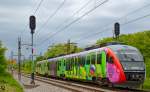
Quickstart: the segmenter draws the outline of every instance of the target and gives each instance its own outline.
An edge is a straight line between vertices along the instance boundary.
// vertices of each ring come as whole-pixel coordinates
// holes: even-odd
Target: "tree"
[[[7,67],[7,65],[5,55],[6,48],[2,47],[2,43],[0,41],[0,73],[6,72],[5,71],[5,70]]]
[[[45,58],[49,58],[56,57],[62,55],[66,55],[68,53],[67,50],[67,45],[69,44],[65,44],[61,43],[59,44],[55,44],[57,45],[52,46],[49,48],[48,48],[47,52],[45,52],[44,56]],[[82,51],[82,49],[77,47],[76,45],[72,44],[70,46],[69,54],[74,53],[76,53]]]
[[[150,52],[149,53],[150,49],[150,31],[143,31],[145,32],[140,32],[132,34],[122,35],[121,34],[118,40],[120,42],[122,42],[128,45],[134,46],[135,47],[139,49],[142,53],[145,58],[149,58]],[[108,37],[110,38],[105,38],[101,40],[98,40],[96,44],[99,44],[112,41],[117,41],[115,39]]]

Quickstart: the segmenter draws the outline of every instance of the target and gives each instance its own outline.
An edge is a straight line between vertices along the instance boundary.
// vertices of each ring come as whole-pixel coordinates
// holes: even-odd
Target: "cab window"
[[[108,57],[107,62],[113,64],[113,58],[112,57]]]

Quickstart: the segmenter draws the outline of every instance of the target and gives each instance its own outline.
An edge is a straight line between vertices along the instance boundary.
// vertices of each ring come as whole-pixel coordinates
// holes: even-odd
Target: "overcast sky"
[[[43,1],[35,14],[37,21],[37,25],[34,36],[35,46],[35,54],[43,53],[46,51],[49,45],[54,44],[67,42],[68,38],[73,42],[77,42],[79,47],[84,47],[95,43],[98,39],[106,37],[111,37],[114,23],[118,21],[121,25],[121,34],[133,33],[145,30],[149,30],[150,28],[149,16],[134,22],[129,23],[125,25],[123,24],[130,21],[143,16],[150,14],[150,0],[110,0],[97,8],[82,18],[66,28],[67,25],[79,18],[86,13],[106,0],[50,0],[43,0]],[[10,56],[10,52],[13,51],[17,54],[17,40],[18,36],[22,36],[22,43],[31,43],[31,37],[30,30],[28,26],[29,20],[29,16],[33,14],[39,5],[40,0],[0,0],[0,39],[3,43],[8,49],[7,56]],[[32,53],[29,49],[24,49],[28,46],[24,46],[22,49],[22,53],[28,56]],[[57,34],[53,35],[55,32],[59,32]],[[134,10],[139,9],[138,12]],[[59,10],[56,12],[57,8]]]

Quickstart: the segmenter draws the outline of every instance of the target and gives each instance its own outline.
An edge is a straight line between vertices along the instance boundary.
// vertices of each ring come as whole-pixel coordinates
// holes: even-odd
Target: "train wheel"
[[[109,79],[107,79],[107,86],[112,88],[113,86],[114,88],[114,84],[112,82],[111,83]]]
[[[113,83],[110,83],[109,81],[108,86],[108,87],[113,88],[114,87]]]
[[[97,83],[99,86],[103,86],[103,82],[99,80],[98,79]]]

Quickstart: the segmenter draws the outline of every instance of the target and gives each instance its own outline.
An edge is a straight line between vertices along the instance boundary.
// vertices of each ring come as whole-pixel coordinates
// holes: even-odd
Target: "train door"
[[[68,65],[69,61],[67,57],[66,59],[66,70],[65,74],[66,78],[68,78],[69,72],[68,73],[69,69],[69,63]]]
[[[65,75],[65,65],[66,59],[62,59],[61,62],[61,75],[59,76],[64,77]]]
[[[50,62],[47,62],[48,71],[48,75],[50,75]]]
[[[97,79],[97,82],[100,82],[100,85],[102,82],[105,82],[106,79],[106,54],[105,51],[99,51],[96,53],[96,61],[98,61],[96,62],[96,79]],[[100,81],[101,81],[101,82]]]
[[[57,64],[57,77],[60,77],[60,73],[61,67],[60,68],[61,64],[61,63],[58,59]]]
[[[90,75],[93,81],[96,79],[96,56],[95,52],[92,52],[90,55],[90,59],[91,63],[90,68]]]
[[[102,56],[101,52],[97,52],[96,55],[96,75],[97,79],[101,79],[102,77],[102,66],[101,68],[102,60]]]
[[[86,59],[85,70],[86,68],[86,80],[91,80],[90,75],[90,71],[89,73],[90,69],[90,64],[91,66],[90,58],[90,54],[87,54]]]
[[[48,61],[46,59],[45,66],[45,75],[48,76]]]
[[[107,52],[103,51],[101,53],[102,57],[101,55],[102,59],[100,60],[102,61],[101,64],[101,68],[102,78],[106,78],[106,53]]]
[[[114,57],[110,55],[107,55],[107,76],[110,82],[113,83],[117,82],[119,79],[119,73],[117,72],[117,68],[115,64]]]
[[[76,70],[75,65],[75,57],[73,57],[73,77],[74,79],[76,75],[75,72],[75,68]]]
[[[64,77],[65,73],[65,61],[67,61],[63,58],[59,60],[59,65],[60,71],[59,69],[60,73],[60,77]]]
[[[71,65],[70,77],[73,78],[73,61],[74,61],[72,56],[70,60],[71,63],[70,67]]]
[[[75,76],[77,80],[78,76],[77,71],[78,67],[78,59],[79,58],[75,57]]]
[[[79,79],[80,73],[79,68],[80,68],[79,64],[80,66],[79,60],[79,56],[77,56],[76,59],[76,67],[77,79]]]
[[[80,68],[80,75],[81,79],[85,80],[86,78],[85,63],[85,56],[81,56],[80,59],[81,57]]]

